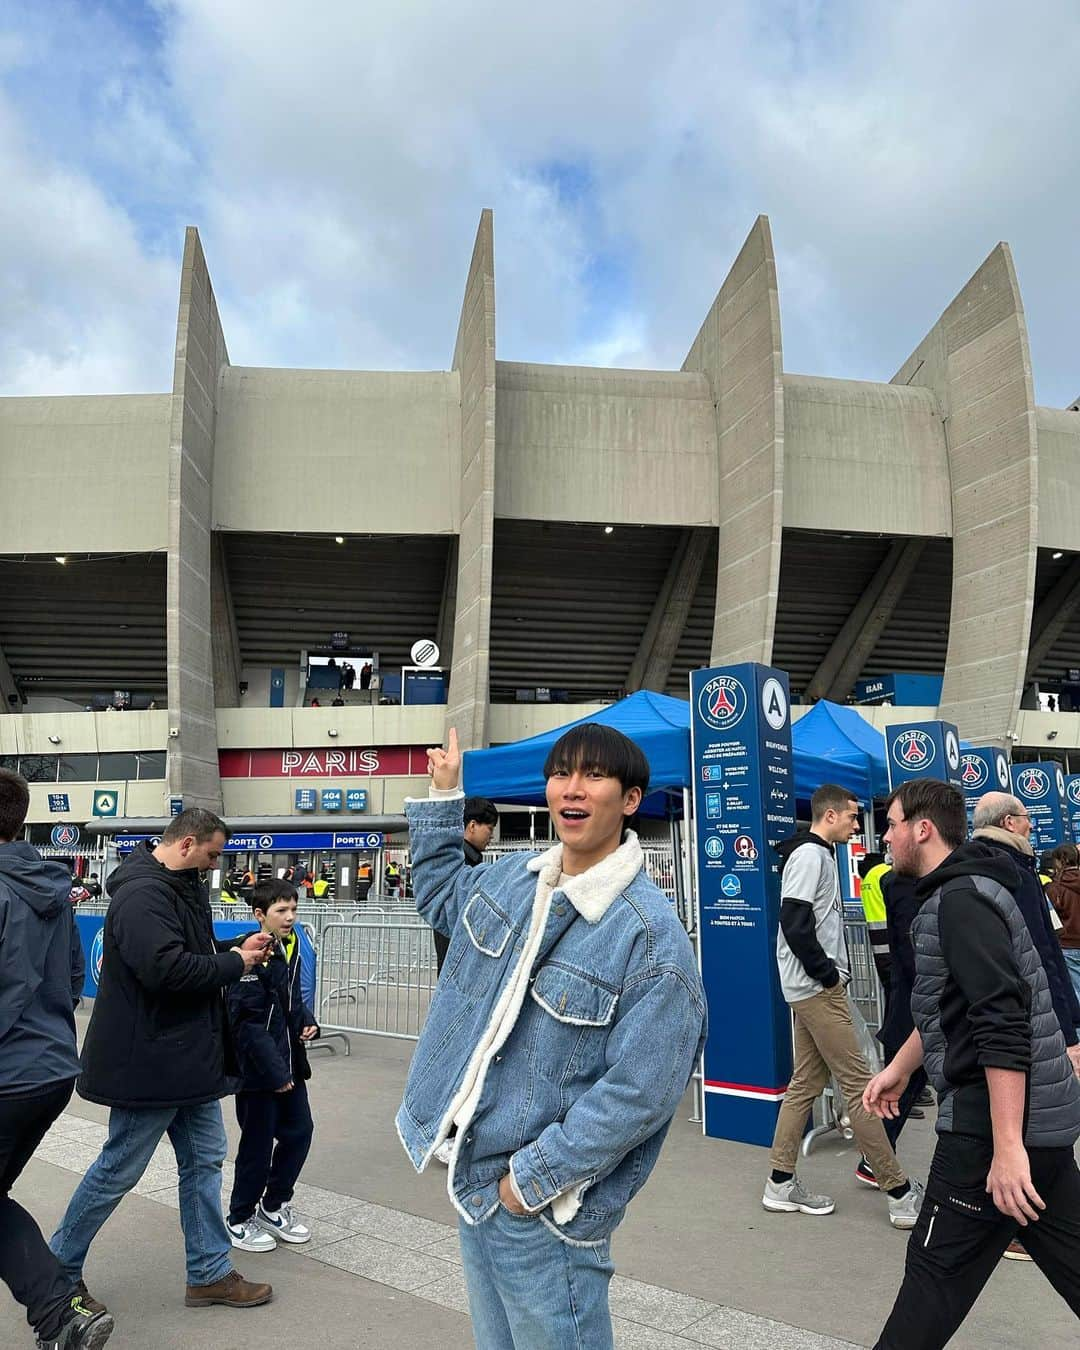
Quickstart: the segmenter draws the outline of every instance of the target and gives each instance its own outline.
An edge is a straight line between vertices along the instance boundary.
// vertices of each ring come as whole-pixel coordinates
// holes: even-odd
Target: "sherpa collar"
[[[985,840],[1007,846],[1025,856],[1034,857],[1034,849],[1027,838],[998,826],[986,826],[974,831],[972,836],[973,840]]]
[[[544,853],[529,860],[526,869],[540,874],[540,880],[552,889],[558,887],[585,920],[593,924],[599,922],[613,901],[637,876],[643,865],[643,853],[636,833],[630,829],[619,847],[585,872],[568,879],[561,885],[563,846],[560,842]]]

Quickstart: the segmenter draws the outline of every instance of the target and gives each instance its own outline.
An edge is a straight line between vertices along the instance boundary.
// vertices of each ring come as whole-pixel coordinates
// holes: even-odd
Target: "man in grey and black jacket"
[[[959,1327],[1010,1241],[1023,1229],[1026,1249],[1073,1311],[1080,1317],[1080,1176],[1073,1150],[1080,1131],[1080,1092],[1053,1004],[1045,971],[1015,898],[1021,880],[1011,859],[979,842],[965,843],[965,803],[958,789],[936,780],[916,780],[900,786],[889,799],[887,841],[898,873],[916,876],[920,910],[911,928],[917,966],[912,1008],[916,1029],[897,1056],[867,1087],[863,1105],[884,1117],[894,1116],[911,1072],[923,1061],[939,1099],[938,1140],[921,1213],[908,1247],[904,1282],[876,1350],[940,1350]]]

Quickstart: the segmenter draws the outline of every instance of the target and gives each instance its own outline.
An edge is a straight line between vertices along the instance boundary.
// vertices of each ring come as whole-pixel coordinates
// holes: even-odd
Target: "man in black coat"
[[[263,959],[268,938],[255,933],[238,946],[215,942],[208,894],[199,874],[216,865],[229,835],[224,822],[208,811],[193,808],[173,818],[157,846],[140,845],[107,880],[111,903],[105,920],[100,987],[83,1048],[79,1095],[110,1107],[109,1138],[75,1192],[50,1246],[70,1278],[80,1281],[89,1244],[119,1202],[141,1177],[163,1135],[167,1132],[178,1162],[180,1213],[187,1257],[186,1305],[248,1307],[270,1301],[270,1285],[248,1283],[232,1268],[230,1240],[221,1210],[221,1171],[227,1145],[219,1099],[234,1090],[236,1065],[227,1031],[223,990]]]

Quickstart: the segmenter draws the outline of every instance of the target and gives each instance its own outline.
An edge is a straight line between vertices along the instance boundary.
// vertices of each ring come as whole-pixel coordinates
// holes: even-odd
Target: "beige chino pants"
[[[870,1164],[882,1190],[889,1191],[908,1180],[886,1136],[882,1120],[866,1112],[862,1105],[862,1094],[872,1074],[858,1046],[845,987],[840,983],[791,1006],[794,1019],[794,1070],[778,1118],[771,1153],[772,1169],[794,1173],[805,1126],[815,1101],[833,1076],[839,1085],[858,1146]]]

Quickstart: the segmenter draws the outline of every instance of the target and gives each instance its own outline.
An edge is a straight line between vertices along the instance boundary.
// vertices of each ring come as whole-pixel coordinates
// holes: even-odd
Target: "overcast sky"
[[[495,209],[498,355],[501,359],[677,368],[757,213],[770,215],[778,262],[786,370],[888,380],[997,241],[1011,243],[1028,318],[1038,402],[1061,407],[1080,392],[1080,6],[1073,0],[946,2],[939,0],[544,0],[4,0],[0,27],[0,394],[168,391],[184,225],[199,226],[235,365],[442,369],[450,362],[465,275],[481,208]]]

